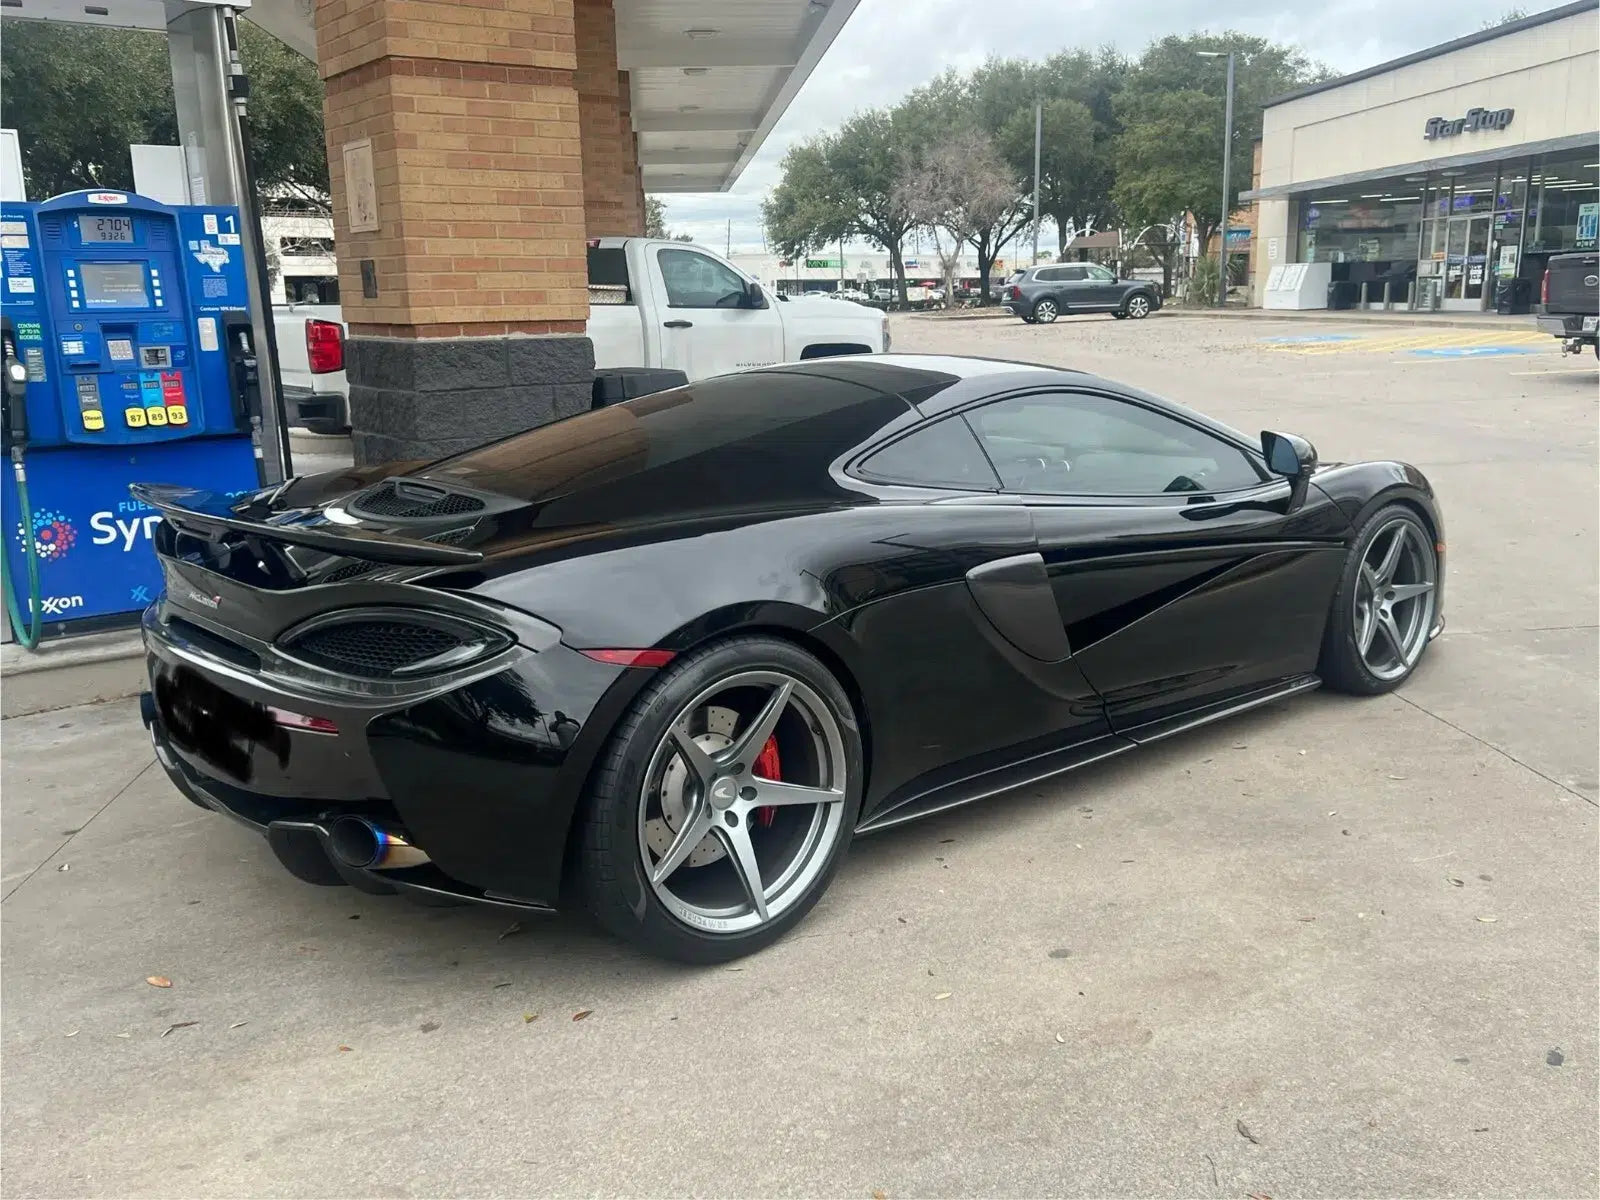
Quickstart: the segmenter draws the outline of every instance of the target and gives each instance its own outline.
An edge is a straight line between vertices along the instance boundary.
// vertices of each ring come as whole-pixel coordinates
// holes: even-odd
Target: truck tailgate
[[[1545,303],[1545,311],[1551,313],[1576,313],[1591,315],[1600,312],[1600,254],[1564,255],[1551,259],[1548,268],[1548,297]]]

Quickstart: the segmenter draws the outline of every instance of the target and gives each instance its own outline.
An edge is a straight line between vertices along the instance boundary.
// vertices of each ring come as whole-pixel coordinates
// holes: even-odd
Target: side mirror
[[[1295,435],[1265,431],[1261,432],[1261,447],[1269,469],[1275,474],[1292,479],[1309,478],[1317,466],[1317,453],[1312,443]]]
[[[744,307],[751,309],[762,309],[766,307],[765,295],[759,283],[751,281],[746,284]]]

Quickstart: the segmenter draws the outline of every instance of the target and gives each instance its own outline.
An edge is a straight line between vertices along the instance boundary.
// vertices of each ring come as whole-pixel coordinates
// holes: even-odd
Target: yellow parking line
[[[1335,341],[1313,342],[1265,343],[1267,349],[1310,356],[1325,356],[1350,353],[1392,353],[1406,350],[1460,348],[1532,344],[1540,343],[1549,336],[1537,331],[1451,330],[1449,331],[1379,334],[1362,334]]]

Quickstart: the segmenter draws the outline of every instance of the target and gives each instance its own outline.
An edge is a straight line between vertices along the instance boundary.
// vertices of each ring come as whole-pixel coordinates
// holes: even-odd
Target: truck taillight
[[[1022,300],[1022,293],[1020,287],[1012,285],[1009,289],[1009,298],[1015,300]]]
[[[1547,305],[1550,303],[1550,272],[1548,269],[1542,274],[1541,289],[1541,303]]]
[[[337,323],[316,319],[307,319],[305,327],[305,338],[310,370],[314,374],[335,372],[344,370],[344,336],[342,326]]]

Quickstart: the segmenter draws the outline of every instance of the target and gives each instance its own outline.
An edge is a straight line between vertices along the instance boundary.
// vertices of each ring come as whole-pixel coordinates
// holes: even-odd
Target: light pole
[[[1235,51],[1226,52],[1227,70],[1225,113],[1224,149],[1222,177],[1222,195],[1219,255],[1219,286],[1217,300],[1217,307],[1225,307],[1228,284],[1228,252],[1227,241],[1229,208],[1231,153],[1235,67]],[[1205,58],[1219,58],[1224,56],[1222,52],[1197,51],[1197,56]]]
[[[1040,175],[1042,132],[1042,101],[1036,100],[1035,116],[1033,212],[1032,252],[1032,265],[1037,264],[1040,226]]]

